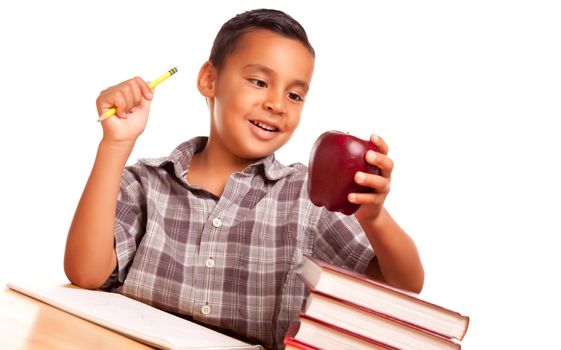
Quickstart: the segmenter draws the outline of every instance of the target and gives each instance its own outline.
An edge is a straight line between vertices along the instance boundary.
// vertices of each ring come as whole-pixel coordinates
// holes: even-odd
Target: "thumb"
[[[142,89],[142,92],[143,98],[141,102],[141,107],[144,108],[149,109],[154,96],[155,87],[151,89],[150,90],[149,83],[150,82],[147,82],[146,87],[146,89]]]
[[[142,99],[141,104],[140,103],[142,109],[145,109],[149,110],[152,102],[152,96],[150,99],[144,98]]]
[[[153,101],[153,99],[147,99],[143,98],[140,104],[139,109],[143,111],[144,111],[144,113],[148,114],[150,113],[151,105]]]
[[[149,83],[150,82],[146,82],[146,84],[142,85],[141,89],[141,93],[144,99],[148,100],[152,100],[155,88],[150,88]]]

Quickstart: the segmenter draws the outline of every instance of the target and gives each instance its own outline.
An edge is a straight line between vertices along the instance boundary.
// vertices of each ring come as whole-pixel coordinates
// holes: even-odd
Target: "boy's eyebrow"
[[[249,69],[247,68],[259,70],[267,74],[273,74],[274,72],[272,69],[266,66],[259,64],[248,64],[243,67],[243,69]],[[301,80],[296,80],[291,84],[302,87],[307,92],[309,88],[309,86],[305,81]]]

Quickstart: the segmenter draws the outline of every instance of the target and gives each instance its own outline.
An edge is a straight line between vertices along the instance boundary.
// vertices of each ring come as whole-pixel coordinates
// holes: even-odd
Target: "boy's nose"
[[[284,114],[285,112],[285,105],[282,93],[274,93],[272,92],[268,94],[267,98],[264,102],[264,108],[268,111],[277,114]]]

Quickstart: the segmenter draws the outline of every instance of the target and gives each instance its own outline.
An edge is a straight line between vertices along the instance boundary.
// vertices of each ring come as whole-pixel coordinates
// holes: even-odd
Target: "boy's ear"
[[[214,89],[217,76],[217,71],[213,64],[209,60],[202,65],[202,66],[199,72],[197,83],[198,89],[202,95],[208,98],[214,97],[215,89]]]

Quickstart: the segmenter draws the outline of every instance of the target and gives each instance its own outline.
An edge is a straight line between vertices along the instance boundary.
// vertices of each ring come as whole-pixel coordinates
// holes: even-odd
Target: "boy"
[[[253,342],[257,341],[268,348],[280,348],[289,322],[296,319],[305,296],[305,287],[295,273],[304,255],[312,255],[335,264],[367,274],[396,286],[419,292],[423,284],[423,269],[414,243],[382,207],[388,192],[393,163],[386,155],[388,148],[381,138],[372,135],[371,141],[379,147],[380,153],[369,152],[365,160],[380,168],[381,175],[356,173],[355,182],[376,189],[374,194],[350,194],[349,201],[362,205],[353,217],[331,212],[312,205],[306,193],[307,169],[302,164],[280,165],[273,153],[287,142],[297,126],[313,73],[315,54],[303,28],[290,16],[276,10],[254,10],[239,15],[226,22],[217,35],[209,59],[200,69],[197,88],[206,99],[210,113],[210,133],[208,138],[198,137],[180,145],[168,157],[142,160],[132,166],[124,167],[136,140],[144,129],[153,95],[145,81],[137,77],[103,91],[97,99],[98,115],[115,106],[118,115],[102,122],[103,135],[92,171],[69,231],[65,257],[65,271],[70,281],[81,287],[113,290]]]

